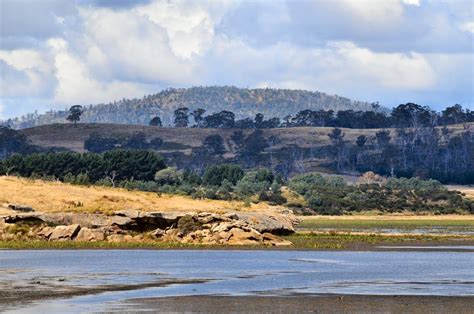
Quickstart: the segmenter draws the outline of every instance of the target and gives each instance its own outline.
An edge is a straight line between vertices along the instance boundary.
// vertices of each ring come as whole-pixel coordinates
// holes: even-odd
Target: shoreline
[[[392,313],[412,312],[419,313],[471,313],[474,302],[474,296],[436,296],[414,295],[342,295],[306,295],[284,296],[190,296],[134,299],[130,299],[123,302],[124,310],[154,310],[162,312],[185,312],[190,313],[199,312],[214,313],[231,312],[264,312],[303,313],[307,312],[340,313]]]
[[[136,242],[80,241],[16,240],[0,240],[0,250],[86,250],[90,249],[121,250],[210,250],[281,250],[285,251],[298,250],[326,251],[330,250],[339,251],[434,251],[474,252],[474,236],[444,235],[409,235],[368,233],[316,232],[299,232],[281,238],[293,242],[292,246],[242,245],[227,245],[173,242],[148,241]],[[467,247],[472,247],[472,249],[460,249],[455,247]]]

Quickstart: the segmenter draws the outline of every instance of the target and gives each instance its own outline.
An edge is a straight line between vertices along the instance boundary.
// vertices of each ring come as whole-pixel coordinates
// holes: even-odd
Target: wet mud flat
[[[448,245],[445,250],[409,251],[358,251],[267,250],[0,250],[0,312],[25,313],[43,313],[132,312],[140,311],[169,312],[348,312],[438,313],[471,313],[474,306],[474,275],[472,246],[458,247],[454,253]]]
[[[18,306],[33,302],[54,299],[62,299],[88,295],[92,295],[109,292],[131,291],[143,289],[164,287],[177,284],[198,284],[207,282],[209,280],[201,279],[166,279],[153,282],[138,283],[132,284],[116,284],[85,286],[74,286],[62,283],[67,280],[63,278],[50,278],[46,280],[35,280],[25,283],[17,285],[2,282],[0,285],[0,311],[3,309],[12,309]]]
[[[294,296],[190,296],[155,298],[133,299],[125,302],[124,311],[133,310],[168,312],[204,313],[305,313],[428,313],[473,313],[474,297],[415,296],[387,296],[365,295],[298,295]]]

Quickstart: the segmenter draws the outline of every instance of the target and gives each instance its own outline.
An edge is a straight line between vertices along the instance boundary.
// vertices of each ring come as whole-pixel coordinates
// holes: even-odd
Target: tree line
[[[377,110],[378,107],[374,106],[375,110],[367,111],[341,110],[335,112],[331,110],[302,110],[293,115],[287,115],[283,119],[275,118],[266,119],[262,113],[257,113],[254,118],[247,118],[236,120],[236,115],[231,111],[226,110],[206,115],[206,110],[201,107],[191,111],[188,107],[177,108],[174,112],[173,126],[180,128],[185,127],[208,128],[229,128],[254,129],[288,127],[334,127],[360,129],[414,127],[427,127],[469,123],[474,121],[474,112],[457,104],[446,108],[438,113],[427,106],[423,106],[413,103],[407,103],[395,107],[389,114]],[[150,121],[148,125],[162,127],[163,123],[159,116],[155,116]]]
[[[379,174],[394,177],[410,177],[433,178],[445,183],[474,184],[474,135],[469,129],[458,132],[451,131],[447,128],[421,127],[417,128],[399,128],[394,131],[386,130],[380,130],[373,136],[359,135],[355,142],[344,141],[345,134],[340,128],[334,128],[328,135],[332,144],[327,151],[327,156],[334,161],[330,164],[338,173],[351,172],[360,172],[373,171]]]
[[[61,153],[35,154],[27,156],[14,155],[0,163],[0,175],[11,175],[48,180],[58,180],[69,183],[83,185],[91,184],[161,193],[169,193],[189,196],[200,199],[241,200],[248,206],[252,203],[264,202],[286,206],[304,214],[341,214],[371,210],[377,210],[383,212],[427,212],[440,214],[455,213],[474,213],[474,202],[464,198],[461,193],[448,190],[436,180],[425,181],[415,178],[391,178],[385,181],[371,180],[372,176],[364,176],[364,181],[354,185],[349,185],[340,177],[332,176],[324,177],[316,173],[309,173],[286,180],[279,174],[270,169],[262,168],[247,170],[236,164],[222,164],[207,167],[203,172],[167,167],[159,155],[146,151],[128,151],[116,150],[102,154],[88,153]]]

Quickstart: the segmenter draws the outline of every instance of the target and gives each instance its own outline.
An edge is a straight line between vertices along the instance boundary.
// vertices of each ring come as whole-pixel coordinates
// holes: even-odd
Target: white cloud
[[[469,21],[471,22],[466,22],[461,24],[460,27],[461,30],[465,32],[468,32],[474,34],[474,21]]]
[[[215,54],[211,62],[220,64],[223,73],[228,73],[228,81],[236,80],[243,84],[247,83],[251,85],[324,90],[342,94],[350,94],[351,86],[355,88],[363,88],[369,91],[376,89],[388,89],[404,91],[428,90],[436,84],[436,74],[429,63],[422,54],[412,53],[377,53],[365,48],[359,47],[350,42],[332,42],[321,48],[303,48],[285,43],[281,43],[261,49],[252,48],[243,42],[221,38],[213,50]]]
[[[207,50],[213,39],[215,26],[219,21],[231,3],[220,2],[192,1],[166,2],[162,1],[154,1],[153,3],[135,8],[138,14],[147,18],[154,23],[162,27],[166,32],[168,36],[171,49],[178,57],[189,58],[194,54],[201,54]]]
[[[189,83],[193,82],[193,64],[175,55],[170,47],[169,40],[165,29],[138,14],[134,11],[117,11],[106,9],[82,9],[81,14],[84,20],[84,32],[80,38],[78,44],[83,44],[88,50],[87,56],[91,58],[87,61],[94,70],[94,75],[103,76],[107,79],[132,80],[142,82],[149,82],[164,81],[174,85],[185,82]]]
[[[407,5],[419,6],[421,5],[420,0],[402,0],[403,3]]]
[[[8,31],[0,44],[0,68],[2,75],[0,98],[7,116],[17,112],[11,107],[36,109],[39,104],[60,107],[72,104],[85,104],[137,97],[156,92],[163,88],[199,85],[228,85],[311,89],[371,101],[387,99],[396,103],[414,99],[440,104],[473,100],[473,92],[469,85],[473,81],[472,66],[474,58],[471,34],[474,30],[471,1],[444,2],[425,0],[376,0],[265,1],[244,2],[228,1],[156,0],[149,2],[142,1],[117,8],[105,2],[96,7],[91,1],[67,6],[57,0],[47,9],[40,11],[38,21],[30,25],[26,19],[15,25],[15,18],[1,19]],[[39,21],[48,26],[37,32],[33,31]],[[11,12],[19,11],[10,0]],[[54,10],[53,4],[65,7]],[[23,48],[13,45],[19,40]],[[25,0],[20,8],[27,7]]]
[[[80,61],[77,57],[73,56],[69,50],[68,44],[62,39],[50,39],[49,42],[54,58],[55,71],[58,82],[55,92],[54,100],[62,104],[85,104],[97,102],[104,102],[125,97],[130,97],[130,95],[136,95],[143,94],[144,90],[139,84],[115,81],[109,82],[101,82],[91,77],[87,66]]]
[[[2,73],[2,84],[0,84],[0,95],[3,97],[9,97],[21,95],[35,96],[40,96],[50,92],[50,83],[54,78],[49,61],[46,56],[37,51],[33,50],[20,49],[18,50],[0,50],[0,60],[3,64],[2,66],[4,73]]]

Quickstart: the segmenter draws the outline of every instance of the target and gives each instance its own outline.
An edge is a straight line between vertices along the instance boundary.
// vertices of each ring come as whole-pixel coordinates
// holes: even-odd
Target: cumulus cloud
[[[47,0],[41,2],[29,0],[4,0],[0,12],[0,67],[2,78],[0,86],[0,101],[4,107],[4,116],[10,116],[33,109],[112,101],[122,98],[138,97],[158,91],[163,88],[199,85],[234,85],[246,87],[279,87],[317,90],[368,101],[381,101],[385,106],[414,100],[436,106],[459,102],[471,106],[474,96],[473,85],[472,6],[471,1],[398,0],[376,1],[371,0],[269,1],[239,2],[231,1],[151,0],[127,1],[77,0],[73,1]]]
[[[461,24],[460,27],[461,30],[467,32],[474,34],[474,21],[469,21],[471,22],[466,22]]]
[[[407,5],[420,6],[420,0],[402,0],[403,3]]]

